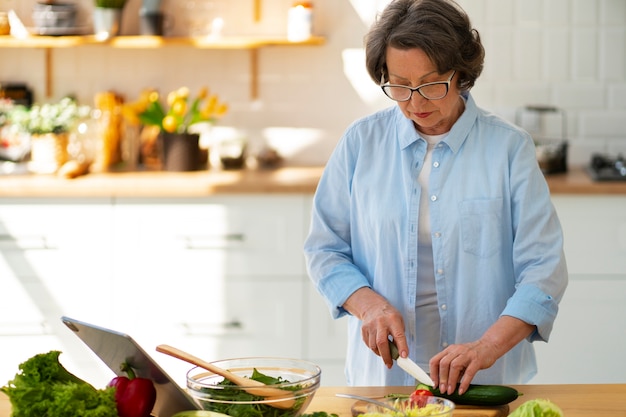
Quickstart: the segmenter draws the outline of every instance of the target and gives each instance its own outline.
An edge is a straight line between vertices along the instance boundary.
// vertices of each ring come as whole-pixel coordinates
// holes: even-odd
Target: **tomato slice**
[[[412,407],[424,407],[428,401],[428,397],[432,397],[433,393],[426,389],[418,389],[411,393],[409,397],[409,402]]]

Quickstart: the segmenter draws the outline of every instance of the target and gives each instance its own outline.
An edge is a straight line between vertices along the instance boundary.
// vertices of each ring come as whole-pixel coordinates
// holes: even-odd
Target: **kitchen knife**
[[[434,386],[434,383],[427,373],[418,365],[413,361],[409,358],[404,358],[400,356],[397,347],[394,342],[390,340],[389,343],[390,350],[392,357],[403,370],[412,376],[420,383],[425,384],[430,386]]]

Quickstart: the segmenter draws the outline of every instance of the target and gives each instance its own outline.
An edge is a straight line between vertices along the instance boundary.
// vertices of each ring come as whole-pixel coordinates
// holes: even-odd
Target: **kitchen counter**
[[[626,417],[626,384],[603,384],[571,385],[521,385],[515,386],[523,395],[509,405],[509,410],[512,411],[525,401],[536,398],[549,399],[560,407],[566,417]],[[324,411],[337,414],[341,417],[351,417],[350,409],[355,400],[336,397],[335,393],[351,393],[371,397],[379,397],[391,393],[408,393],[412,391],[409,387],[321,387],[306,412],[311,413],[315,411]],[[460,407],[454,414],[456,417],[463,416],[483,417],[503,415],[501,410],[485,408],[481,409]],[[0,392],[0,417],[10,417],[10,405],[6,396]]]
[[[523,394],[508,406],[511,412],[524,402],[531,399],[538,398],[549,399],[560,407],[566,417],[626,417],[626,384],[605,384],[573,385],[520,385],[514,387]],[[354,400],[335,397],[336,392],[351,393],[371,397],[380,397],[390,393],[410,393],[411,389],[407,387],[321,387],[306,412],[324,411],[337,413],[341,417],[350,417],[350,408]],[[481,411],[476,409],[471,410],[459,408],[458,413],[454,412],[455,416],[479,417],[494,416],[499,416],[486,410]]]
[[[175,172],[155,171],[100,173],[89,174],[72,179],[59,178],[53,175],[21,175],[0,177],[0,197],[203,197],[218,194],[260,193],[264,194],[281,193],[314,193],[323,167],[285,167],[272,170],[240,170]]]
[[[201,197],[219,194],[256,193],[268,194],[277,193],[296,193],[313,194],[324,167],[285,167],[273,170],[201,171],[180,173],[159,171],[106,173],[91,174],[73,179],[63,179],[55,176],[33,175],[0,176],[0,197]],[[549,186],[553,194],[601,195],[601,194],[626,195],[626,182],[594,182],[582,168],[575,168],[564,174],[554,174],[547,176]]]

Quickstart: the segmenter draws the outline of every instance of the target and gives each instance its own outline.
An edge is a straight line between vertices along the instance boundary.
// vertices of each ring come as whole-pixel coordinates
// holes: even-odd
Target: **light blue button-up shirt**
[[[415,381],[395,365],[390,371],[361,339],[360,322],[341,307],[352,293],[362,287],[370,287],[383,296],[403,314],[410,349],[409,356],[415,360],[421,356],[411,348],[419,337],[437,338],[441,349],[448,345],[475,341],[502,315],[513,316],[536,326],[538,330],[502,357],[491,368],[478,372],[473,383],[514,384],[527,382],[536,372],[536,361],[531,342],[548,340],[567,281],[562,232],[545,180],[537,164],[533,142],[527,133],[496,116],[478,108],[469,94],[465,110],[446,137],[433,151],[429,187],[430,220],[435,280],[441,325],[439,334],[416,335],[416,298],[418,259],[418,225],[420,190],[417,180],[428,145],[396,105],[355,122],[348,128],[329,160],[315,192],[310,233],[305,243],[308,272],[314,284],[326,301],[333,317],[349,316],[346,373],[348,385],[414,385]],[[427,368],[427,358],[417,362]]]

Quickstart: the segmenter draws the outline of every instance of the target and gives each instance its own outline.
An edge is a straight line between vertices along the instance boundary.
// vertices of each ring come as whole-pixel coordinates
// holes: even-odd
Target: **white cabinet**
[[[306,301],[307,305],[305,341],[305,348],[303,357],[319,365],[322,369],[322,385],[331,386],[345,386],[346,382],[344,370],[347,347],[347,321],[346,317],[339,319],[333,319],[322,297],[315,289],[311,283],[307,283],[307,297]]]
[[[569,272],[573,274],[609,274],[626,275],[626,196],[573,196],[559,195],[552,198],[564,230],[565,240],[565,248]]]
[[[626,351],[626,335],[623,330],[623,323],[626,316],[626,196],[603,196],[557,195],[553,200],[563,227],[565,239],[565,251],[570,277],[570,282],[560,306],[560,310],[549,343],[536,343],[539,371],[531,383],[626,383],[626,362],[620,359]]]
[[[342,386],[346,384],[344,369],[347,349],[347,321],[346,317],[339,319],[333,319],[324,300],[307,277],[305,287],[306,299],[305,297],[306,314],[305,331],[304,336],[305,340],[303,357],[319,365],[322,369],[322,385],[331,386]],[[308,233],[310,225],[310,216],[312,204],[312,196],[306,198],[304,224],[304,239]]]
[[[245,356],[276,356],[301,357],[304,314],[303,308],[304,264],[302,252],[303,231],[300,226],[303,222],[302,197],[298,196],[237,196],[188,199],[118,199],[115,205],[114,261],[115,277],[115,327],[124,329],[150,350],[159,343],[167,343],[189,351],[208,360]],[[164,359],[166,370],[179,379],[189,367]]]
[[[41,311],[62,309],[66,314],[79,314],[87,318],[97,320],[103,316],[97,314],[109,307],[112,291],[109,267],[111,219],[111,205],[107,202],[72,200],[73,201],[14,200],[1,202],[0,211],[0,225],[1,245],[5,266],[10,271],[9,276],[17,277]]]
[[[64,327],[58,318],[65,315],[131,334],[181,385],[190,366],[154,351],[157,344],[171,344],[209,360],[246,356],[285,356],[310,360],[323,367],[323,385],[342,385],[346,340],[346,320],[334,320],[306,275],[302,246],[308,230],[311,196],[302,194],[237,195],[201,198],[151,199],[112,198],[108,199],[0,199],[0,275],[3,281],[0,296],[0,344],[11,347],[10,358],[0,368],[0,380],[12,378],[20,361],[51,349],[59,349],[67,353],[61,356],[72,370],[95,385],[104,385],[112,375],[75,336]]]
[[[7,380],[15,374],[18,364],[37,353],[58,349],[70,353],[62,358],[70,363],[79,364],[88,359],[78,340],[64,328],[59,319],[62,314],[71,315],[96,322],[109,315],[113,291],[109,266],[110,257],[111,205],[109,200],[51,199],[0,199],[0,273],[2,289],[0,293],[0,342],[12,361],[3,361],[0,367],[0,378]]]

